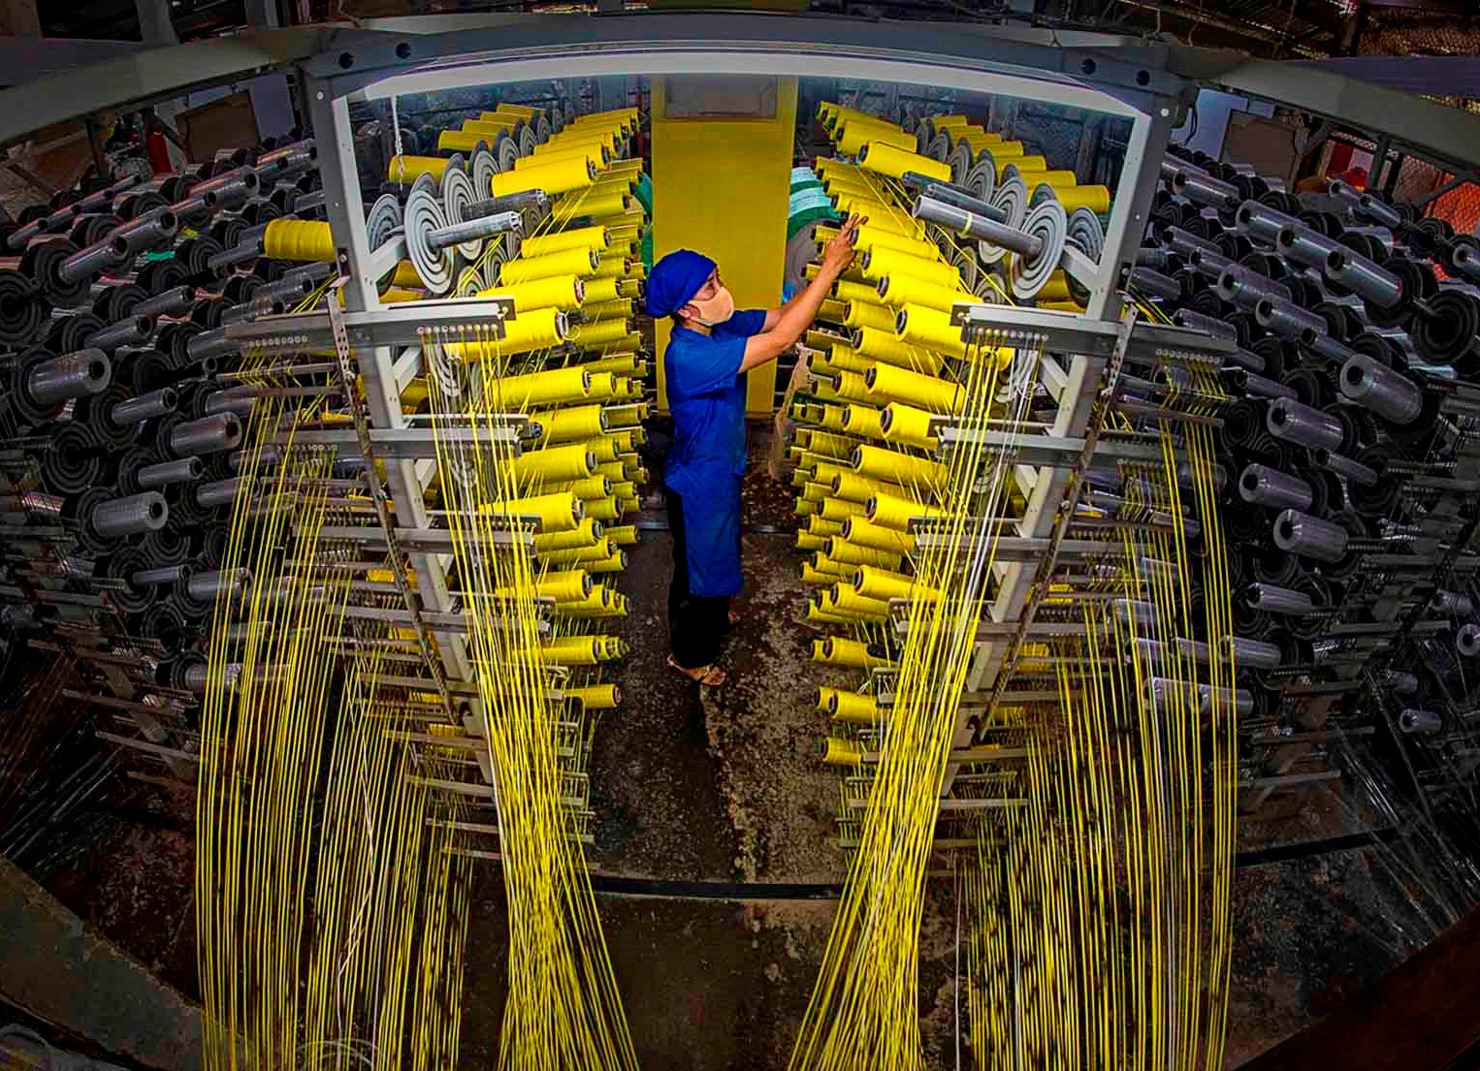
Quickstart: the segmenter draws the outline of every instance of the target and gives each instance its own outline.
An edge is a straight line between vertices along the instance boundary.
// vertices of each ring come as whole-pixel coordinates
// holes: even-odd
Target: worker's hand
[[[840,274],[852,264],[855,254],[855,245],[860,225],[867,222],[867,218],[855,214],[849,216],[837,235],[826,243],[824,248],[821,265],[823,269],[830,269]]]

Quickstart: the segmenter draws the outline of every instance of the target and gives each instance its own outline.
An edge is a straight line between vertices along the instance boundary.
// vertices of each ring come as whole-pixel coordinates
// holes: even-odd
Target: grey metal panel
[[[0,81],[9,86],[18,86],[55,73],[72,71],[80,67],[128,55],[150,47],[140,42],[80,39],[39,38],[9,36],[0,38]]]
[[[1296,61],[1297,65],[1333,73],[1412,94],[1443,96],[1453,95],[1460,87],[1480,87],[1480,56],[1470,55],[1438,56],[1402,55],[1362,56]]]
[[[1236,93],[1288,105],[1370,132],[1389,135],[1394,143],[1443,162],[1470,168],[1480,161],[1480,116],[1378,85],[1370,85],[1332,70],[1296,63],[1256,60],[1238,53],[1171,46],[1168,58],[1169,69],[1187,78],[1219,86]]]
[[[622,48],[649,53],[696,47],[742,51],[802,50],[812,54],[900,59],[974,69],[992,68],[1107,90],[1114,86],[1117,95],[1176,95],[1183,83],[1161,69],[1164,45],[1108,52],[1122,40],[1092,37],[1095,47],[1065,47],[1040,34],[1015,34],[1009,27],[971,23],[894,23],[789,15],[726,13],[630,12],[620,16],[544,15],[502,19],[486,28],[459,28],[440,34],[379,34],[369,31],[341,41],[342,46],[309,62],[310,72],[331,81],[335,95],[363,89],[385,76],[429,67],[439,69],[515,57],[530,58],[562,53],[574,47],[591,52]]]
[[[264,69],[304,59],[324,49],[335,36],[335,30],[320,27],[246,32],[233,36],[174,46],[146,49],[77,69],[52,74],[0,92],[0,143],[11,142],[38,128],[117,106],[176,96],[190,88],[228,82]]]

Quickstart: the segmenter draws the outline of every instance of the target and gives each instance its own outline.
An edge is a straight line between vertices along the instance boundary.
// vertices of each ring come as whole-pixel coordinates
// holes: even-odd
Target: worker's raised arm
[[[747,340],[744,356],[740,368],[741,373],[775,359],[798,341],[814,321],[822,303],[839,277],[852,264],[858,227],[864,220],[851,215],[837,236],[827,242],[817,277],[802,291],[780,309],[773,326]]]

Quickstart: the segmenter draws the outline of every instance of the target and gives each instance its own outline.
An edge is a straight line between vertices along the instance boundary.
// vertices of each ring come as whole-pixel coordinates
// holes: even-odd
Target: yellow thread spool
[[[858,353],[879,363],[885,363],[925,373],[936,373],[943,367],[944,361],[940,355],[901,341],[891,331],[863,326],[855,332],[855,345]]]
[[[598,462],[615,457],[615,453],[604,456],[605,451],[609,449],[602,438],[606,430],[604,409],[598,405],[581,406],[529,413],[530,420],[541,425],[541,443],[587,440],[584,444],[593,454]]]
[[[488,112],[480,113],[480,118],[491,115],[507,115],[516,117],[527,121],[535,118],[542,114],[542,109],[532,106],[501,101],[496,106],[494,112]]]
[[[813,586],[828,587],[836,583],[838,578],[834,575],[818,573],[808,562],[803,562],[801,566],[801,578],[803,583]],[[826,543],[826,539],[811,534],[805,531],[798,531],[795,542],[797,548],[806,551],[813,551],[822,549]]]
[[[578,525],[567,531],[545,534],[536,534],[533,538],[533,548],[536,554],[542,554],[546,552],[576,549],[593,546],[602,538],[602,528],[601,523],[589,517],[582,519]]]
[[[959,270],[942,260],[929,260],[877,245],[860,256],[860,266],[865,276],[876,281],[886,276],[897,274],[912,275],[943,287],[960,288]]]
[[[517,121],[514,117],[498,116],[493,113],[483,113],[494,117],[489,119],[472,119],[464,120],[460,127],[461,132],[480,135],[490,142],[499,135],[513,131]]]
[[[517,480],[543,481],[584,479],[593,475],[595,464],[594,455],[581,444],[551,447],[525,452],[510,461],[512,471]]]
[[[916,522],[942,515],[937,508],[922,505],[914,500],[900,499],[884,494],[877,494],[868,501],[866,518],[869,523],[901,532],[909,532]]]
[[[514,302],[516,315],[526,313],[538,308],[553,308],[564,310],[580,307],[583,303],[586,290],[585,285],[578,275],[570,274],[534,279],[520,284],[494,287],[478,291],[478,297],[510,297]]]
[[[551,347],[563,342],[568,332],[564,313],[554,307],[528,311],[504,322],[505,338],[495,341],[459,343],[446,343],[445,347],[449,354],[458,355],[469,361],[490,359],[496,356],[530,352]]]
[[[830,536],[841,535],[842,522],[826,519],[820,515],[812,515],[807,518],[806,532],[822,540]]]
[[[413,264],[408,260],[398,261],[391,278],[391,286],[419,289],[424,286]],[[269,231],[273,222],[282,222],[280,221],[270,221],[268,225]],[[264,234],[264,250],[266,246],[266,234]]]
[[[880,406],[896,401],[907,403],[932,413],[945,414],[959,414],[965,407],[966,392],[960,385],[908,369],[881,362],[865,374],[870,403]],[[884,427],[881,421],[879,438],[884,438]]]
[[[869,523],[866,519],[854,517],[844,522],[845,534],[843,538],[831,537],[825,550],[833,561],[849,565],[873,564],[896,571],[900,569],[906,556],[913,552],[915,542],[913,536]],[[859,540],[860,536],[875,543],[889,545],[870,545]]]
[[[835,582],[839,579],[845,579],[851,576],[852,568],[848,565],[831,560],[827,555],[819,553],[815,555],[812,564],[815,570],[819,573],[835,577]]]
[[[853,156],[870,144],[886,145],[911,153],[916,147],[915,136],[890,125],[867,122],[851,117],[838,126],[834,132],[836,146],[839,151]]]
[[[895,315],[891,309],[876,302],[849,301],[844,307],[843,324],[850,328],[871,327],[881,330],[892,330],[895,323]]]
[[[633,270],[633,260],[620,256],[610,256],[600,258],[592,274],[597,278],[616,278],[632,274]]]
[[[858,301],[879,303],[880,298],[877,289],[869,284],[850,281],[840,279],[834,286],[832,292],[834,298],[843,302]]]
[[[623,294],[620,289],[621,281],[615,278],[593,278],[584,280],[586,301],[597,305],[607,303],[628,296],[636,296]]]
[[[590,160],[577,157],[542,166],[498,173],[493,176],[491,189],[494,196],[502,196],[518,192],[539,189],[552,196],[589,186],[594,181],[596,169]]]
[[[866,516],[853,516],[844,520],[844,532],[842,537],[829,538],[827,553],[834,561],[851,565],[873,564],[896,571],[900,569],[904,557],[912,553],[915,545],[914,537],[907,533],[871,523]]]
[[[883,434],[881,422],[882,414],[880,410],[869,405],[849,405],[844,409],[843,430],[851,434],[882,440]]]
[[[829,497],[823,497],[818,514],[824,520],[834,522],[840,525],[851,517],[864,515],[866,507],[857,503],[841,499]],[[824,488],[830,488],[830,483],[824,484]]]
[[[587,275],[595,272],[599,259],[594,250],[578,248],[538,257],[520,258],[501,264],[499,279],[500,285],[520,284],[556,276]]]
[[[914,172],[942,182],[950,182],[951,170],[949,165],[911,151],[910,146],[901,146],[880,141],[863,145],[857,152],[859,166],[866,170],[900,179],[905,172]]]
[[[834,721],[840,724],[864,727],[872,727],[884,719],[884,712],[872,697],[854,692],[846,692],[834,690],[828,709]]]
[[[867,597],[859,593],[856,589],[840,584],[827,591],[827,609],[835,613],[881,619],[888,617],[888,600]]]
[[[579,701],[585,710],[600,710],[613,709],[619,705],[622,697],[619,687],[614,683],[602,684],[563,688],[563,694],[567,699]]]
[[[401,303],[424,300],[428,297],[425,291],[393,287],[380,294],[380,299],[383,304]]]
[[[618,550],[605,560],[587,563],[586,568],[593,573],[609,573],[622,571],[626,568],[628,559],[625,552]]]
[[[842,323],[847,309],[846,303],[832,298],[822,300],[816,319],[835,324]]]
[[[820,504],[827,495],[830,486],[821,482],[808,480],[803,483],[802,491],[799,497],[804,500],[816,502]]]
[[[333,263],[337,258],[329,223],[320,221],[273,219],[268,222],[262,238],[264,254],[268,258],[320,263]],[[421,285],[418,276],[415,285]]]
[[[626,318],[599,321],[577,325],[570,330],[570,340],[580,346],[590,348],[612,343],[625,338],[631,333],[631,324]]]
[[[394,183],[410,184],[423,174],[429,174],[436,179],[441,180],[450,158],[434,156],[392,155],[389,161],[387,171],[387,180]]]
[[[612,193],[576,200],[564,201],[554,210],[553,216],[557,221],[562,222],[581,217],[588,217],[594,219],[607,219],[623,215],[630,206],[630,197],[621,193]]]
[[[861,226],[855,247],[864,250],[880,246],[897,249],[908,254],[928,259],[932,259],[939,255],[939,250],[934,244],[926,240],[913,238],[890,231],[876,225],[871,218],[869,223]]]
[[[962,328],[952,324],[949,312],[923,306],[913,306],[906,304],[896,315],[896,336],[900,341],[945,353],[958,358],[964,356],[966,347],[962,337]]]
[[[832,492],[835,497],[862,505],[876,493],[885,493],[904,498],[916,498],[916,492],[901,485],[877,480],[849,471],[843,471],[834,475],[832,483]]]
[[[1000,166],[1003,161],[1018,158],[1025,155],[1025,148],[1023,142],[1016,140],[1000,140],[987,147],[994,159]]]
[[[585,399],[593,393],[594,375],[577,366],[572,368],[554,369],[517,376],[487,379],[484,386],[490,404],[500,411],[522,410],[534,405],[552,405]]]
[[[611,528],[607,534],[611,541],[618,547],[631,545],[635,545],[639,539],[636,527],[631,525]]]
[[[1040,304],[1047,302],[1061,302],[1070,299],[1071,295],[1067,275],[1063,270],[1057,270],[1051,274],[1048,280],[1035,296],[1035,303]]]
[[[448,129],[438,133],[437,148],[440,152],[454,152],[467,153],[475,151],[481,143],[488,144],[493,140],[491,136],[472,131],[461,131]]]
[[[1062,188],[1055,190],[1057,198],[1063,205],[1066,212],[1072,212],[1078,208],[1083,207],[1101,215],[1108,214],[1111,206],[1111,195],[1108,187],[1101,185],[1087,185],[1068,188]]]
[[[845,410],[842,406],[826,405],[823,408],[822,418],[819,422],[823,428],[833,431],[840,432],[845,430],[844,420],[845,416]]]
[[[600,539],[588,547],[572,548],[539,552],[540,561],[547,566],[566,565],[584,565],[589,562],[605,560],[615,552],[616,548],[608,539]],[[596,587],[592,594],[596,597],[602,589]]]
[[[521,243],[521,256],[530,257],[546,255],[570,249],[588,249],[603,250],[607,248],[610,239],[607,229],[602,226],[591,226],[524,238]]]
[[[618,298],[607,302],[591,303],[585,305],[583,311],[589,321],[619,319],[626,320],[634,315],[634,301],[629,298]]]
[[[877,288],[880,296],[888,305],[897,308],[912,304],[948,312],[957,304],[964,303],[981,304],[981,299],[955,286],[945,286],[902,272],[885,276],[880,279]]]
[[[863,444],[855,448],[852,459],[852,468],[859,474],[902,485],[923,484],[932,488],[944,485],[948,475],[947,465],[932,460],[881,447]]]
[[[586,503],[587,513],[603,521],[611,521],[619,519],[622,514],[622,510],[614,500],[608,499],[602,499]]]
[[[567,489],[578,498],[588,503],[592,501],[610,497],[612,489],[611,481],[606,476],[595,475],[567,483]]]
[[[867,402],[871,401],[864,375],[851,372],[841,371],[834,374],[834,389],[836,397],[841,400],[848,401]]]
[[[507,500],[499,500],[488,503],[484,508],[488,513],[512,516],[524,516],[536,518],[541,529],[546,532],[568,531],[576,527],[586,514],[581,501],[567,491]]]
[[[875,365],[875,361],[862,355],[850,345],[837,344],[832,347],[826,362],[834,369],[840,371],[845,371],[861,374],[865,373]]]
[[[585,363],[581,366],[590,371],[604,371],[620,376],[636,374],[639,362],[638,353],[623,353],[609,356]]]
[[[849,740],[839,740],[835,737],[824,737],[821,749],[821,760],[829,766],[857,766],[863,763],[863,748]]]
[[[812,660],[839,666],[864,669],[888,667],[894,664],[887,656],[885,648],[878,644],[867,644],[847,638],[833,636],[813,643]]]
[[[881,419],[882,436],[886,442],[934,450],[939,446],[939,439],[932,429],[932,414],[926,410],[892,401],[883,411]]]
[[[878,600],[903,599],[927,602],[939,601],[940,592],[919,583],[912,577],[871,565],[861,565],[855,572],[852,583],[855,590],[862,596]]]
[[[849,459],[854,443],[845,436],[833,434],[809,428],[802,428],[797,430],[799,442],[814,453],[842,459]],[[801,435],[805,431],[805,438]]]
[[[522,170],[529,170],[572,161],[587,161],[599,172],[605,167],[610,158],[610,151],[606,145],[593,141],[547,151],[537,150],[533,155],[516,159],[513,170],[517,173]]]
[[[543,646],[542,654],[546,664],[563,665],[591,665],[621,657],[620,650],[607,643],[610,637],[595,636],[566,636],[554,638]]]

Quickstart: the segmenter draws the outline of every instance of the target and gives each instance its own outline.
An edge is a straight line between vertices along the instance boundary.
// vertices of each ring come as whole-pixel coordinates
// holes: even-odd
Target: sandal
[[[692,681],[707,687],[718,687],[724,684],[727,679],[726,671],[721,667],[714,665],[692,669],[687,669],[681,666],[671,654],[667,658],[667,665]]]

